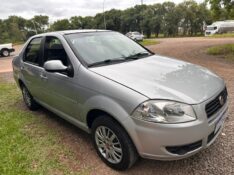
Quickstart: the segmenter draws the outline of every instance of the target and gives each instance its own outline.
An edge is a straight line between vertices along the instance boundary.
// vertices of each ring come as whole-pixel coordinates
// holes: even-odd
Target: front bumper
[[[208,119],[207,119],[205,111],[205,103],[203,104],[195,105],[193,106],[195,110],[198,117],[196,121],[186,123],[174,124],[165,124],[153,123],[139,120],[135,119],[130,119],[127,121],[125,123],[127,130],[135,145],[141,157],[145,158],[161,160],[175,160],[185,158],[190,156],[206,148],[211,145],[220,133],[223,127],[223,124],[227,114],[228,106],[227,102],[215,115]]]

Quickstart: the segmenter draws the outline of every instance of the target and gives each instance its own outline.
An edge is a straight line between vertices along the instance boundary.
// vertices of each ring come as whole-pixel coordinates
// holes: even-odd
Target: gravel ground
[[[234,174],[234,118],[233,120],[234,112],[234,63],[222,60],[222,57],[216,57],[205,55],[205,48],[210,46],[227,43],[234,43],[234,38],[227,38],[223,39],[219,38],[215,39],[197,38],[175,38],[173,39],[160,39],[160,44],[153,46],[148,46],[151,50],[159,54],[173,57],[204,66],[212,70],[225,79],[229,94],[229,112],[228,117],[225,123],[225,127],[221,134],[214,143],[207,149],[187,159],[176,161],[166,161],[144,160],[142,159],[135,164],[136,165],[129,170],[124,172],[116,172],[109,168],[99,159],[94,150],[90,138],[87,134],[61,119],[44,109],[38,112],[46,114],[44,120],[46,125],[48,125],[61,135],[60,142],[72,150],[77,158],[81,162],[82,166],[77,167],[75,162],[70,163],[71,169],[79,171],[83,169],[90,168],[91,174],[132,174],[136,175],[149,174],[165,175],[170,174],[183,175],[188,174],[201,175],[205,174],[228,175]],[[0,74],[0,79],[11,81],[12,73],[4,73]],[[9,57],[8,61],[12,61]],[[2,61],[0,59],[0,66]]]

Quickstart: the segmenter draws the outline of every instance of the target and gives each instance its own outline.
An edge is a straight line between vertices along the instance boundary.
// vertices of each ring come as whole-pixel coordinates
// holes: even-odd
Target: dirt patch
[[[41,116],[43,123],[56,131],[60,136],[59,142],[69,148],[74,156],[74,160],[72,163],[62,156],[60,160],[66,162],[70,166],[72,170],[81,172],[84,170],[89,169],[89,174],[132,174],[136,175],[151,174],[200,174],[218,174],[230,175],[234,173],[234,125],[234,77],[234,64],[223,60],[219,57],[209,56],[204,52],[204,49],[214,45],[230,43],[234,43],[234,38],[231,39],[227,38],[224,39],[220,38],[215,39],[197,38],[175,38],[173,39],[160,39],[160,44],[153,46],[149,46],[150,49],[155,52],[160,54],[184,60],[204,66],[210,69],[225,79],[227,85],[229,96],[229,113],[226,121],[224,130],[212,146],[190,158],[182,160],[167,162],[141,159],[133,168],[125,172],[116,172],[105,165],[98,157],[92,145],[91,139],[89,135],[60,118],[45,109],[36,112],[36,116]],[[12,81],[12,74],[7,73],[5,74],[0,74],[1,77],[8,81]],[[76,161],[79,161],[79,166],[76,166]]]
[[[0,73],[0,83],[1,81],[4,82],[13,83],[14,81],[12,72],[3,72],[5,73]]]

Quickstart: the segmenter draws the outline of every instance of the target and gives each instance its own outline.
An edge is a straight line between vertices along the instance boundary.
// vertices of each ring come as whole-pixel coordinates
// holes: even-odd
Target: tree
[[[154,32],[157,38],[161,30],[164,16],[164,11],[162,5],[163,4],[158,4],[160,3],[153,5],[151,9],[152,9],[153,13],[153,14],[150,21],[150,25],[152,29],[152,32]]]
[[[32,23],[34,23],[33,26],[34,24],[38,33],[42,33],[45,32],[46,28],[47,29],[49,22],[49,18],[50,17],[41,15],[37,15],[33,17],[30,21],[32,21]]]
[[[121,12],[122,11],[113,9],[105,13],[106,23],[106,25],[107,29],[116,31],[120,31],[121,27]]]
[[[8,19],[0,20],[0,42],[24,41],[31,36],[37,33],[42,33],[46,31],[52,31],[76,29],[104,29],[104,16],[105,14],[106,27],[110,30],[119,31],[125,34],[130,31],[144,32],[147,37],[150,37],[153,33],[157,38],[160,33],[166,36],[191,35],[189,36],[203,34],[203,27],[204,23],[209,24],[215,20],[228,19],[234,18],[234,4],[233,0],[204,0],[207,2],[199,3],[193,0],[185,0],[183,3],[177,4],[170,2],[159,3],[152,5],[139,5],[123,10],[112,9],[103,13],[99,13],[94,16],[89,16],[85,17],[79,16],[74,16],[69,19],[61,19],[54,22],[49,26],[49,16],[37,15],[28,20],[15,16],[10,16]],[[207,7],[207,3],[211,3],[211,12]]]
[[[16,16],[11,16],[7,19],[1,22],[3,22],[3,30],[2,37],[5,41],[6,42],[12,42],[25,41],[26,38],[25,37],[23,32],[26,22],[26,20],[24,18]]]
[[[72,28],[72,27],[69,20],[67,19],[61,19],[63,20],[58,20],[53,23],[50,27],[50,30],[53,31],[68,30]]]
[[[163,21],[163,25],[162,27],[165,36],[176,36],[178,33],[179,24],[181,15],[180,15],[176,9],[176,7],[175,3],[171,2],[166,2],[162,4],[162,7],[164,11]]]
[[[94,28],[93,24],[94,20],[93,17],[89,16],[87,16],[83,18],[82,25],[82,29],[90,29]]]
[[[154,18],[155,14],[154,15],[154,11],[152,7],[148,7],[148,8],[144,10],[142,14],[143,16],[142,22],[141,23],[141,27],[143,30],[145,35],[149,38],[151,35],[151,34],[154,24],[155,20],[154,22],[152,22],[152,18]]]
[[[210,23],[211,17],[211,13],[210,15],[209,11],[206,6],[206,3],[203,3],[199,4],[193,0],[186,0],[178,5],[176,8],[177,8],[177,13],[181,15],[181,20],[180,18],[179,26],[182,31],[179,32],[184,35],[197,35],[198,33],[198,32],[202,34],[203,33],[203,29],[204,23]]]
[[[94,28],[94,26],[93,21],[94,21],[93,17],[89,16],[83,17],[79,16],[75,16],[70,18],[71,29],[90,29]]]
[[[71,17],[70,20],[71,25],[71,29],[82,29],[83,27],[83,18],[80,16],[73,16],[75,17]]]
[[[234,17],[234,1],[232,0],[205,0],[210,3],[211,6],[212,16],[214,20],[220,20],[233,19]]]
[[[99,13],[95,15],[93,24],[93,28],[98,29],[105,29],[104,23],[104,19],[103,21],[104,17],[103,13]]]

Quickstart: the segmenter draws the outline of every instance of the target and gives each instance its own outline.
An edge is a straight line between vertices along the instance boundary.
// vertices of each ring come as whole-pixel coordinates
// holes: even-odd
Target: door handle
[[[46,75],[42,74],[40,76],[41,79],[47,80],[48,79]]]

